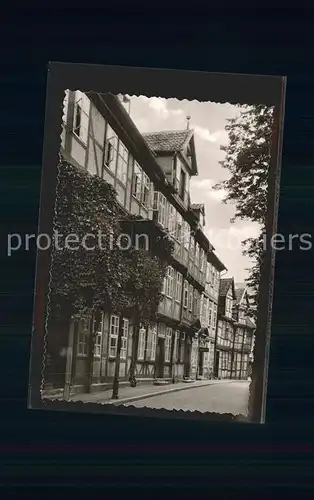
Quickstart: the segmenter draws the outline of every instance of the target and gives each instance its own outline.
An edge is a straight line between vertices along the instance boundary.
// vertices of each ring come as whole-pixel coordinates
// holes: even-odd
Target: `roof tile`
[[[225,296],[227,293],[233,281],[233,278],[221,278],[220,281],[219,296]]]
[[[188,138],[193,136],[194,131],[191,129],[185,129],[187,130],[175,131],[164,131],[149,133],[142,133],[143,137],[151,149],[156,152],[175,152],[180,151],[183,147]]]

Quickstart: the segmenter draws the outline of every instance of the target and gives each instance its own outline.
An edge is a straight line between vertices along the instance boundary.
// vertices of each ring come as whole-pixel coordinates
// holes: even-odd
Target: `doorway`
[[[214,377],[218,378],[219,374],[219,364],[220,352],[218,351],[217,350],[215,354],[214,369]]]
[[[191,354],[191,349],[192,347],[190,343],[189,342],[186,346],[185,352],[184,369],[184,376],[185,378],[189,378],[190,374],[190,370]]]
[[[158,338],[156,354],[156,377],[159,378],[163,378],[164,374],[164,369],[165,349],[165,340],[162,338]]]
[[[198,372],[199,376],[203,376],[204,362],[204,352],[200,352],[199,355],[199,367]]]

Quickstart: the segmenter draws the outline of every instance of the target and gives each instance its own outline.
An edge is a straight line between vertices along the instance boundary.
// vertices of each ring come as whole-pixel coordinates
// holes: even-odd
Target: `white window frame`
[[[132,196],[136,199],[141,202],[142,198],[142,193],[143,175],[143,171],[142,169],[136,160],[134,160],[134,166],[132,180]]]
[[[115,176],[116,173],[117,156],[118,142],[118,137],[116,133],[111,126],[107,122],[106,127],[106,136],[104,152],[104,166],[110,170]]]
[[[166,288],[166,296],[169,298],[173,298],[174,284],[174,269],[170,266],[169,265],[167,269]]]
[[[120,317],[115,314],[110,315],[109,332],[109,357],[114,359],[117,355],[118,338],[119,328],[119,321]]]
[[[127,176],[128,162],[129,156],[129,152],[123,142],[119,139],[119,141],[117,151],[117,160],[116,175],[117,179],[125,185],[126,184]]]
[[[205,298],[203,294],[201,294],[200,299],[200,317],[202,321],[203,323],[204,321],[204,314],[205,310],[204,303]]]
[[[146,173],[144,172],[143,171],[142,178],[142,186],[141,201],[142,205],[146,208],[149,208],[150,204],[150,188],[151,186],[150,179]]]
[[[183,299],[183,306],[186,310],[188,307],[189,289],[189,284],[187,280],[184,280],[184,284]]]
[[[87,145],[88,139],[88,135],[90,107],[90,101],[88,97],[83,93],[79,90],[76,90],[75,93],[74,111],[73,118],[73,134],[85,145]],[[79,131],[77,125],[76,127],[77,110],[80,109],[80,118]]]
[[[195,250],[195,259],[196,267],[199,268],[200,264],[200,247],[198,243],[196,241]]]
[[[146,336],[146,329],[142,327],[141,327],[139,331],[138,351],[137,355],[137,359],[140,361],[144,360],[145,354]]]
[[[158,215],[158,223],[162,225],[162,227],[166,229],[168,224],[168,213],[169,209],[167,200],[165,196],[161,193],[157,191],[154,192],[153,210],[157,211]]]
[[[176,213],[175,226],[175,239],[180,242],[181,242],[182,236],[182,230],[183,220],[182,215],[178,212]]]
[[[190,240],[190,244],[189,255],[190,259],[194,261],[195,257],[195,240],[191,235]]]
[[[213,328],[215,331],[217,319],[217,306],[218,305],[214,304],[213,309]]]
[[[95,338],[94,353],[94,357],[97,358],[101,358],[102,342],[103,334],[103,330],[104,316],[105,315],[101,314],[101,318],[98,326],[98,330],[95,333]],[[94,322],[95,324],[95,319]]]
[[[176,302],[181,303],[182,290],[183,276],[180,272],[177,271],[176,274],[176,289],[175,298]]]
[[[150,333],[150,347],[147,353],[149,362],[150,361],[155,361],[156,357],[157,341],[157,331],[156,329],[152,329],[149,333]]]
[[[213,313],[213,305],[211,301],[209,299],[208,302],[208,324],[212,329]]]
[[[167,274],[163,279],[161,291],[161,294],[165,295],[166,294],[166,290]]]
[[[190,226],[188,222],[187,221],[183,221],[183,244],[185,249],[187,250],[189,249],[190,239]]]
[[[167,363],[171,361],[171,345],[172,333],[172,329],[169,327],[166,328],[165,345],[165,362],[167,362]]]
[[[120,359],[125,360],[126,360],[127,354],[127,346],[129,334],[129,321],[127,318],[123,318],[123,333],[121,338],[121,342]]]
[[[169,203],[169,210],[168,225],[168,229],[170,233],[171,237],[175,235],[176,227],[176,222],[177,212],[175,208],[172,204]]]
[[[88,341],[90,330],[90,318],[86,320],[82,320],[80,325],[79,326],[77,345],[77,350],[76,352],[77,356],[82,357],[87,357],[88,355]],[[81,328],[82,325],[82,330]]]
[[[192,312],[193,306],[193,294],[194,296],[193,286],[189,284],[189,289],[188,308],[190,312]]]
[[[203,273],[204,263],[204,251],[201,247],[200,252],[200,272]]]
[[[167,226],[167,200],[165,196],[161,193],[159,193],[158,208],[158,221],[165,229]]]
[[[199,295],[196,289],[194,289],[193,292],[193,312],[195,316],[199,317]]]

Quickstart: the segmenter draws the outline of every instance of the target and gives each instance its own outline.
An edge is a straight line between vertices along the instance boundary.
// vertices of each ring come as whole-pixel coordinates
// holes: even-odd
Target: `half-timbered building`
[[[194,378],[198,375],[209,376],[213,370],[214,358],[214,340],[216,328],[220,273],[225,267],[215,254],[214,249],[204,233],[205,217],[204,206],[190,204],[190,178],[198,173],[193,130],[165,131],[142,135],[129,115],[128,98],[111,94],[83,93],[78,90],[65,92],[61,140],[61,155],[71,164],[103,179],[115,188],[122,213],[134,215],[170,235],[175,243],[175,251],[170,259],[162,289],[163,299],[160,303],[156,325],[149,328],[140,327],[136,357],[136,377],[139,382],[170,381]],[[110,387],[114,376],[118,342],[119,315],[113,311],[103,314],[96,337],[93,364],[92,390]],[[68,377],[72,392],[84,390],[88,367],[88,338],[90,334],[90,322],[81,320],[70,339],[68,352],[72,353],[68,364]],[[134,338],[135,326],[132,318],[125,316],[123,320],[123,332],[120,356],[120,383],[128,383]],[[201,344],[204,348],[204,338],[210,348],[199,355]]]

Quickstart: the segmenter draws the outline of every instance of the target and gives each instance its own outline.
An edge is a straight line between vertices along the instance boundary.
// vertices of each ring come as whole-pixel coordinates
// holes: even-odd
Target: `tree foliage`
[[[156,257],[141,249],[130,248],[126,250],[116,244],[122,232],[119,221],[122,215],[122,210],[117,201],[114,188],[102,179],[76,168],[62,160],[59,166],[59,171],[54,223],[54,230],[59,233],[62,244],[53,248],[51,271],[51,301],[52,311],[62,313],[76,319],[84,318],[89,311],[106,311],[111,310],[135,313],[147,321],[155,316],[161,296],[160,292],[166,269],[165,259]],[[65,246],[65,237],[70,234],[76,235],[79,242],[86,238],[86,246],[93,248],[89,251],[80,244],[74,249]],[[165,253],[172,251],[166,240],[163,245]]]
[[[256,105],[252,106],[241,106],[239,113],[236,117],[229,119],[225,128],[228,134],[228,144],[220,147],[225,153],[225,158],[220,162],[221,166],[229,172],[229,178],[215,185],[214,189],[223,189],[227,192],[223,202],[233,204],[235,208],[235,214],[231,221],[242,220],[251,221],[258,224],[261,229],[258,238],[249,238],[243,241],[243,254],[249,256],[254,263],[249,272],[247,283],[252,291],[252,313],[255,317],[257,303],[261,264],[264,256],[263,236],[266,222],[268,174],[271,156],[271,147],[273,124],[273,109],[264,105]]]

